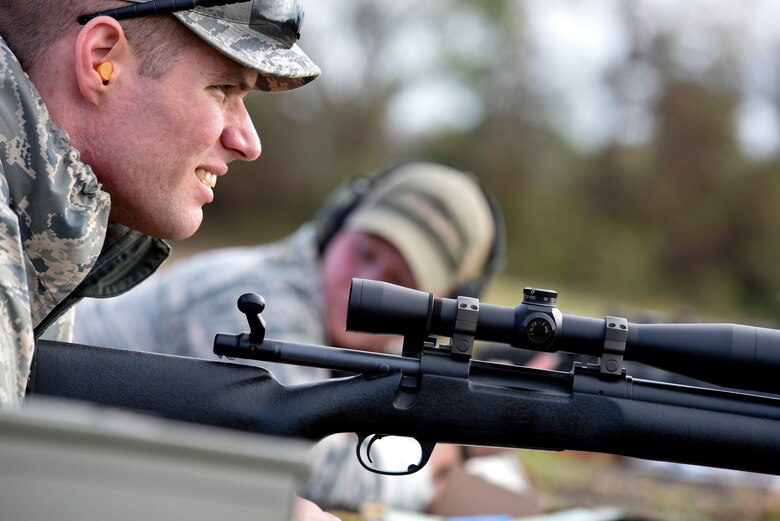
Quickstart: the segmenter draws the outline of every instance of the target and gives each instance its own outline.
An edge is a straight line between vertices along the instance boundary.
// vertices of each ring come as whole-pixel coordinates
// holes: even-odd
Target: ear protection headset
[[[360,205],[363,199],[381,179],[409,163],[420,161],[411,159],[394,164],[387,168],[376,171],[366,176],[347,181],[334,190],[320,209],[315,213],[314,222],[317,229],[318,250],[321,256],[332,237],[341,229],[350,213]],[[461,296],[479,298],[494,275],[504,267],[506,262],[506,238],[503,214],[494,196],[485,189],[474,174],[440,161],[423,160],[424,162],[441,164],[457,170],[474,179],[487,200],[494,223],[494,236],[487,256],[479,275],[464,282],[445,297],[455,298]]]

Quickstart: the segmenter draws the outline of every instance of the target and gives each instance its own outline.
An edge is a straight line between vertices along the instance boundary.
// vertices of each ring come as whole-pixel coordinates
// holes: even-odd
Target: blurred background
[[[515,306],[521,299],[523,285],[557,289],[562,312],[600,316],[611,312],[635,320],[708,320],[780,327],[780,153],[780,27],[780,4],[775,0],[424,0],[308,0],[301,45],[323,70],[322,77],[306,88],[288,93],[251,95],[248,102],[264,147],[262,157],[252,164],[235,165],[216,189],[216,201],[206,208],[205,226],[192,238],[173,245],[178,257],[209,247],[269,242],[284,236],[313,215],[327,193],[343,181],[413,156],[448,161],[474,171],[497,197],[507,216],[509,265],[482,301]],[[777,484],[754,486],[746,476],[715,473],[689,480],[691,470],[673,469],[652,479],[622,458],[525,452],[523,460],[548,509],[617,504],[643,519],[780,519]]]
[[[340,182],[412,156],[445,160],[474,171],[498,198],[506,215],[510,247],[503,291],[490,294],[494,302],[516,304],[525,285],[557,289],[563,311],[602,314],[604,307],[657,311],[670,318],[684,314],[714,320],[774,326],[780,317],[780,244],[776,232],[780,217],[780,121],[778,117],[780,41],[780,4],[774,0],[570,0],[393,0],[309,0],[300,44],[323,69],[322,77],[308,87],[290,93],[251,95],[248,102],[263,144],[263,156],[252,164],[234,166],[216,189],[216,201],[206,208],[205,226],[192,238],[174,246],[180,256],[206,247],[267,242],[283,236],[313,214],[326,194]]]

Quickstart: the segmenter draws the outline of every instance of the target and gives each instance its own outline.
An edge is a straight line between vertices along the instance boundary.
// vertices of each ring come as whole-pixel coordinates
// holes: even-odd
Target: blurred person
[[[331,195],[312,221],[306,223],[289,236],[272,244],[210,250],[180,261],[131,292],[110,300],[85,299],[77,308],[75,339],[81,343],[146,350],[202,358],[211,357],[216,333],[247,330],[246,316],[237,310],[237,297],[249,291],[261,294],[267,302],[263,315],[267,338],[372,351],[386,351],[399,344],[397,337],[346,332],[346,311],[352,277],[379,280],[430,292],[440,297],[463,295],[477,297],[504,263],[504,232],[501,211],[473,174],[433,161],[406,161],[345,185]],[[324,508],[357,511],[363,503],[377,502],[409,510],[424,510],[444,481],[448,470],[462,461],[459,447],[438,444],[428,465],[412,476],[378,476],[362,468],[355,457],[353,434],[331,436],[314,448],[312,477],[301,493]],[[268,368],[279,381],[292,386],[331,376],[326,369],[242,360]],[[384,463],[402,457],[396,450],[382,450],[375,456]]]
[[[385,351],[399,339],[389,336],[346,331],[346,311],[352,277],[379,280],[434,293],[438,296],[478,295],[503,263],[503,226],[500,211],[472,174],[441,163],[429,161],[405,161],[371,175],[353,180],[333,192],[312,219],[284,239],[265,245],[231,247],[208,250],[174,263],[131,292],[112,299],[86,299],[77,306],[74,338],[76,342],[211,359],[214,336],[219,333],[247,330],[246,316],[237,309],[237,297],[246,292],[260,293],[267,303],[262,315],[266,323],[266,336],[294,342],[315,343],[362,350]],[[298,378],[294,369],[315,370],[315,377],[328,374],[323,370],[263,362],[283,384],[295,384],[311,380],[309,375]]]
[[[299,0],[267,0],[185,10],[174,6],[172,14],[156,14],[156,1],[147,2],[153,9],[144,11],[146,0],[112,1],[4,0],[0,16],[0,407],[16,407],[23,401],[36,341],[41,335],[65,341],[72,337],[72,306],[85,296],[114,296],[145,280],[168,257],[170,249],[164,240],[192,236],[202,221],[202,206],[211,202],[217,177],[225,175],[232,160],[256,160],[262,148],[243,101],[251,90],[285,91],[307,84],[319,75],[319,69],[296,44],[304,11]],[[334,519],[309,502],[298,501],[296,519]]]

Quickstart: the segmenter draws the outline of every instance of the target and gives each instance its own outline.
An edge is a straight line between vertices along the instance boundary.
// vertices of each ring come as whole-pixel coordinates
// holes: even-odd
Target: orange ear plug
[[[98,64],[97,71],[102,80],[104,85],[107,85],[111,76],[113,72],[113,66],[112,62],[109,61]]]

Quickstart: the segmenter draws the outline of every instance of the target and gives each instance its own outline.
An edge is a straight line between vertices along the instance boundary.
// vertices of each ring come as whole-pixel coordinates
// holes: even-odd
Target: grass
[[[636,460],[608,455],[572,452],[519,451],[520,457],[533,483],[542,496],[546,511],[577,507],[613,506],[621,508],[630,519],[681,521],[780,521],[780,495],[767,487],[779,483],[768,476],[750,474],[739,474],[739,481],[727,480],[722,476],[720,482],[700,483],[682,480],[682,476],[673,474],[655,475],[642,471]],[[756,482],[764,482],[762,487]]]

